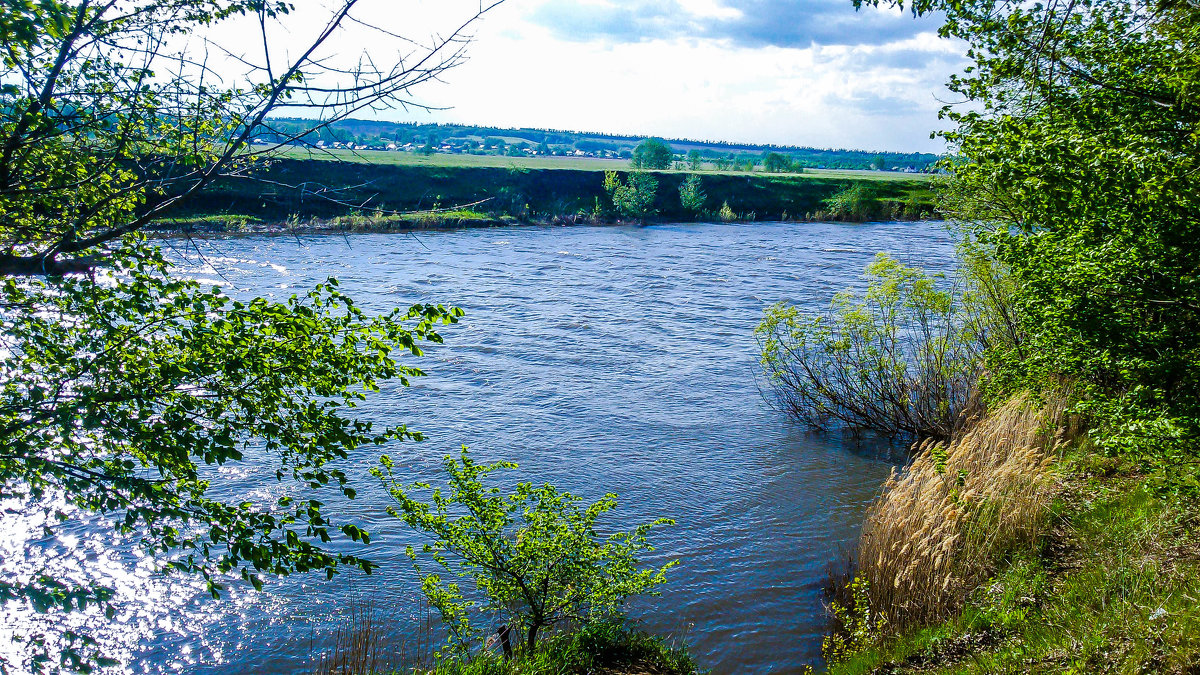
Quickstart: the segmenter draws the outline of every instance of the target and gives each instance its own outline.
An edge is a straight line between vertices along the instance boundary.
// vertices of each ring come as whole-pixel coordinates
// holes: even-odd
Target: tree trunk
[[[61,276],[74,273],[89,273],[103,261],[104,257],[99,255],[80,258],[61,260],[51,257],[0,255],[0,277],[13,276]]]
[[[512,645],[510,639],[512,630],[508,625],[504,625],[499,628],[498,632],[505,657],[510,659],[513,655]]]
[[[538,632],[540,628],[540,624],[532,624],[529,630],[527,645],[527,652],[532,653],[535,647]]]

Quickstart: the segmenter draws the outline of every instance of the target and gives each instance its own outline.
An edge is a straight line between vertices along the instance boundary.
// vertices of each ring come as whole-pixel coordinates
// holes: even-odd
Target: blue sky
[[[903,151],[942,151],[942,141],[930,139],[930,132],[943,126],[936,113],[951,96],[943,86],[949,75],[963,68],[962,46],[936,37],[937,17],[917,19],[896,9],[854,9],[849,0],[507,0],[476,25],[468,62],[412,93],[417,102],[447,109],[431,112],[384,110],[378,117],[407,121],[435,121],[552,128],[718,140]],[[364,20],[417,39],[443,34],[479,7],[478,0],[361,0]],[[374,52],[369,38],[348,34],[342,44]],[[299,7],[322,0],[298,0]]]

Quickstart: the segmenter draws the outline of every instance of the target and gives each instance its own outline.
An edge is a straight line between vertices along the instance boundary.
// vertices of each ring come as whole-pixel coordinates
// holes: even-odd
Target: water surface
[[[818,660],[823,621],[820,586],[824,571],[856,533],[862,510],[892,466],[876,445],[796,427],[764,401],[759,389],[753,329],[767,306],[782,299],[813,310],[826,306],[834,291],[861,284],[862,270],[878,250],[914,264],[937,268],[949,262],[953,245],[940,223],[828,224],[760,223],[473,230],[407,235],[253,237],[171,243],[184,272],[223,285],[231,295],[287,297],[333,275],[364,309],[380,312],[418,302],[455,303],[467,312],[462,324],[442,331],[447,343],[410,362],[429,372],[409,389],[390,382],[361,408],[363,416],[386,423],[404,423],[427,434],[427,442],[389,447],[405,478],[435,479],[440,458],[467,443],[481,459],[509,459],[521,464],[515,477],[548,482],[594,500],[610,490],[621,496],[614,524],[626,525],[669,516],[679,524],[655,532],[656,561],[679,559],[661,598],[637,604],[635,611],[649,629],[679,635],[714,673],[789,673]],[[410,648],[422,636],[413,580],[402,552],[411,535],[384,514],[383,492],[364,481],[357,500],[334,507],[366,522],[374,537],[368,555],[384,567],[373,577],[348,574],[328,583],[313,576],[271,581],[262,595],[236,587],[228,600],[213,604],[193,585],[133,575],[116,632],[135,652],[136,672],[295,673],[312,667],[311,655],[329,643],[335,626],[364,597],[394,618],[394,632],[410,636]],[[241,466],[222,469],[226,493],[272,499],[284,491],[263,468]],[[104,555],[102,548],[37,541],[28,533],[27,556]],[[372,448],[355,457],[353,471],[362,476],[378,457]]]

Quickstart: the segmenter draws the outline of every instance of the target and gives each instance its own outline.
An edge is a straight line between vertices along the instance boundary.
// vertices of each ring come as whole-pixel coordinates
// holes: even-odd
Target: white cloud
[[[906,47],[751,48],[734,46],[727,41],[680,39],[617,44],[558,41],[544,29],[525,25],[516,36],[489,35],[485,28],[471,51],[472,61],[447,76],[447,85],[428,89],[423,99],[454,107],[429,119],[510,126],[527,126],[734,141],[873,149],[942,151],[942,142],[929,140],[929,132],[937,127],[943,82],[952,70],[924,45],[908,45],[909,52],[931,54],[931,69],[889,66],[887,57]]]
[[[434,113],[398,110],[378,114],[381,118],[409,121],[449,121],[506,126],[524,126],[733,141],[873,149],[941,151],[942,143],[928,138],[938,126],[937,112],[947,95],[941,84],[961,66],[961,49],[926,30],[889,28],[878,40],[866,35],[822,45],[804,42],[804,46],[759,46],[757,41],[689,34],[653,38],[573,40],[535,17],[545,3],[508,1],[474,26],[475,42],[468,48],[469,62],[445,74],[443,82],[423,86],[413,94],[420,103],[451,109]],[[478,0],[402,1],[364,0],[362,20],[426,43],[450,32],[478,7]],[[745,17],[735,6],[759,6],[751,0],[672,0],[692,17],[716,21],[738,19],[762,26],[764,17]],[[349,27],[336,44],[344,59],[366,50],[379,60],[393,57],[379,46],[388,42],[363,27]],[[301,1],[289,39],[298,42],[314,29],[317,0]],[[642,8],[642,0],[588,0],[595,8]],[[864,20],[864,31],[877,24]]]
[[[725,20],[733,20],[743,17],[743,12],[739,9],[725,6],[717,0],[679,0],[679,4],[691,15],[702,18],[709,18]]]

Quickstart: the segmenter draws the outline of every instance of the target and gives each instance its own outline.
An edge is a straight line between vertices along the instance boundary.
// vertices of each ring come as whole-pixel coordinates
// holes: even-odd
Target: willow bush
[[[874,430],[889,436],[947,439],[962,429],[979,410],[980,348],[985,326],[973,294],[960,292],[961,283],[947,284],[941,275],[928,275],[881,253],[866,270],[867,290],[860,296],[852,292],[837,293],[827,311],[811,315],[783,302],[770,307],[756,330],[764,372],[780,406],[797,419],[819,429],[839,424],[853,428]]]

